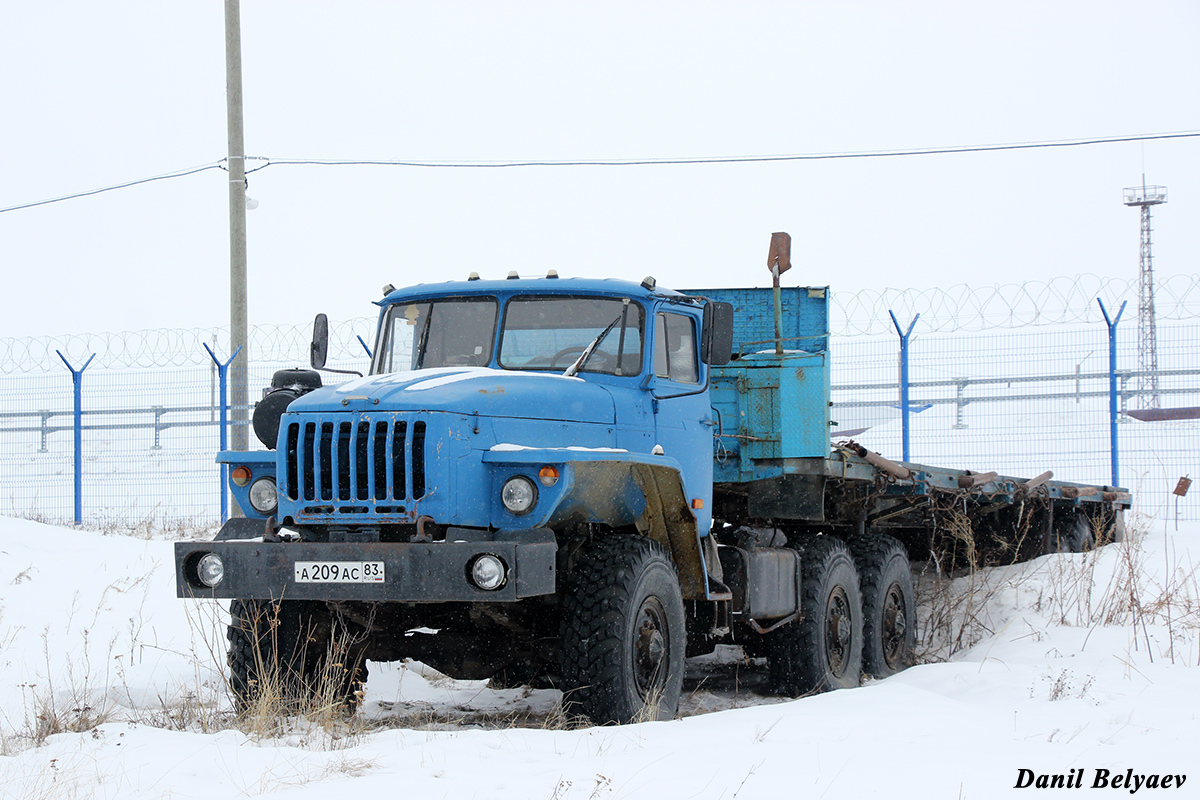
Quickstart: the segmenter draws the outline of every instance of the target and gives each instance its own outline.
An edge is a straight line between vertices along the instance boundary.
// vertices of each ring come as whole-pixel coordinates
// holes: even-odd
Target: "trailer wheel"
[[[672,718],[676,712],[682,687],[686,641],[683,603],[676,570],[664,548],[657,542],[638,535],[610,535],[591,542],[579,554],[568,575],[564,589],[561,629],[564,700],[569,712],[582,713],[598,724]]]
[[[864,634],[863,651],[863,669],[866,674],[876,678],[883,678],[904,670],[912,664],[916,640],[916,617],[914,581],[906,549],[899,541],[887,535],[873,535],[856,538],[849,543],[859,573],[862,593]]]
[[[1103,536],[1102,544],[1115,543],[1119,543],[1125,541],[1125,528],[1124,513],[1123,509],[1118,508],[1114,508],[1111,513],[1106,518],[1107,522]]]
[[[367,668],[360,649],[350,646],[344,632],[335,635],[337,625],[323,605],[299,601],[272,602],[234,599],[230,606],[231,622],[228,628],[230,681],[235,710],[240,714],[252,711],[262,702],[286,713],[305,706],[333,704],[353,709],[361,698],[361,689],[367,679]]]
[[[861,677],[863,649],[863,608],[858,576],[850,551],[841,540],[828,536],[811,536],[802,540],[798,548],[802,562],[802,619],[768,634],[768,663],[771,686],[778,693],[795,696],[857,686]]]
[[[1066,553],[1078,553],[1094,549],[1096,542],[1091,521],[1085,513],[1077,511],[1069,519],[1063,520],[1061,524],[1057,524],[1054,533],[1054,548],[1051,552]]]

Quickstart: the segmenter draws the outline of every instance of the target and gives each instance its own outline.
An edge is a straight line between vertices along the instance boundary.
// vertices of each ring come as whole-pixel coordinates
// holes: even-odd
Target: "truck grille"
[[[426,423],[401,421],[325,421],[288,423],[286,435],[286,495],[293,500],[314,501],[381,501],[417,499],[425,495],[425,449]]]

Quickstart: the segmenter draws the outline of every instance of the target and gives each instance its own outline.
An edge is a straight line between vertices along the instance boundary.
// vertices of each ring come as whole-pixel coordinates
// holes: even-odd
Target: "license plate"
[[[294,562],[294,582],[299,583],[366,583],[385,582],[384,561],[351,562],[315,561],[315,562]]]

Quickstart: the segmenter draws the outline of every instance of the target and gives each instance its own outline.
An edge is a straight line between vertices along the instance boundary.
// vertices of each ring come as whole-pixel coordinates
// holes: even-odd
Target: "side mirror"
[[[703,329],[701,348],[701,357],[704,362],[712,366],[726,365],[731,360],[733,347],[733,333],[734,311],[732,304],[725,302],[710,301],[704,306]]]
[[[328,320],[326,314],[318,313],[314,321],[313,338],[310,347],[310,362],[313,369],[321,370],[326,364],[328,349]]]

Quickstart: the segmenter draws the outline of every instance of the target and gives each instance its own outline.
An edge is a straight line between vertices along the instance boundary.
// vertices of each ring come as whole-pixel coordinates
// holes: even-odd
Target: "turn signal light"
[[[548,487],[555,485],[559,478],[559,471],[554,466],[543,466],[538,473],[539,482]]]
[[[243,465],[235,467],[231,472],[230,476],[233,483],[241,488],[249,483],[252,476],[250,469]]]

